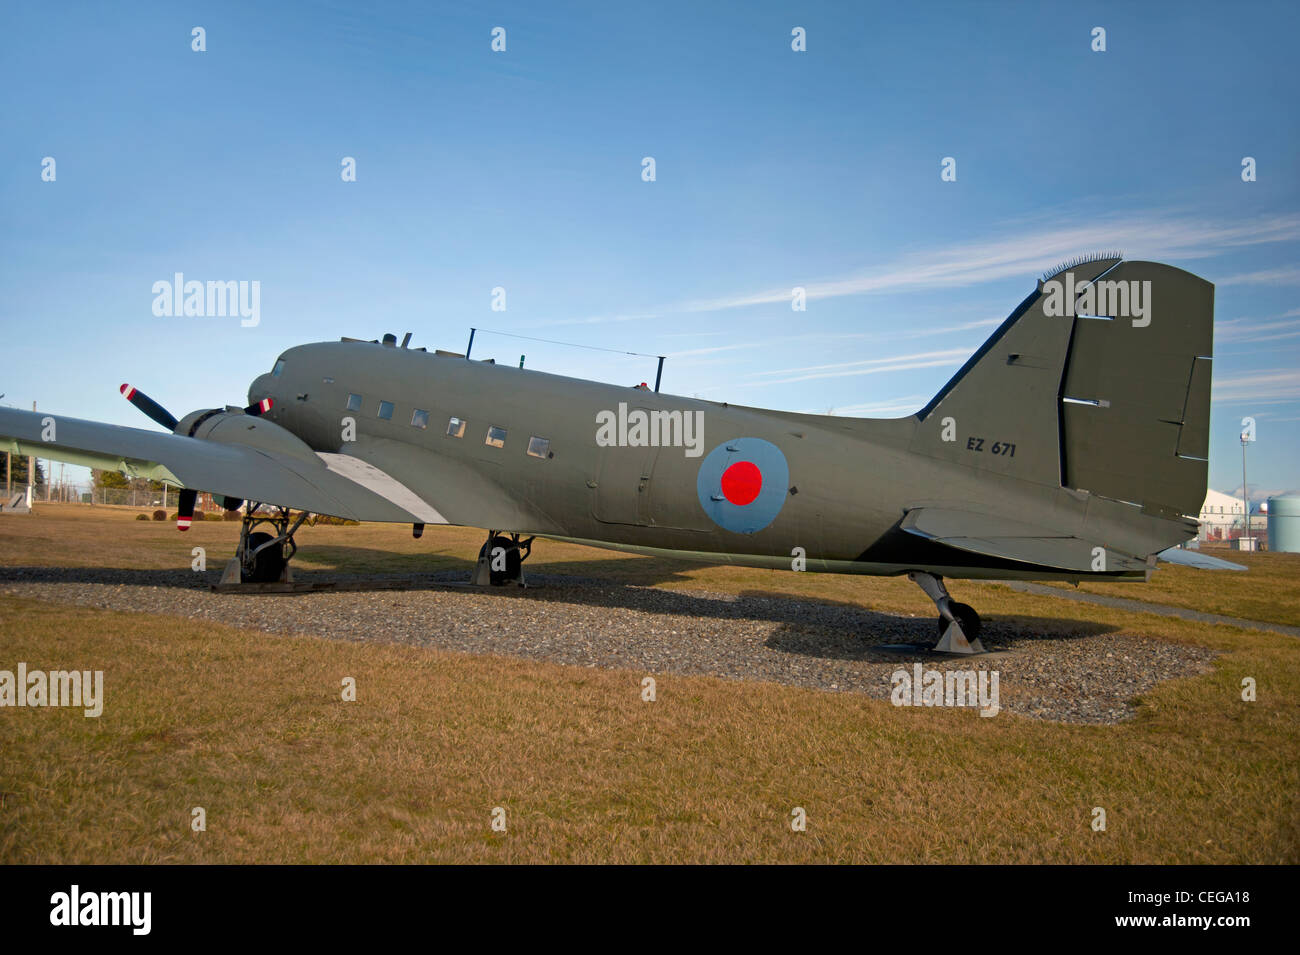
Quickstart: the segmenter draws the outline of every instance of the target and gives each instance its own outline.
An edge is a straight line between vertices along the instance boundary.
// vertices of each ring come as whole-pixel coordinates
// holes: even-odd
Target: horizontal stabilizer
[[[1157,555],[1159,560],[1170,563],[1183,565],[1205,570],[1231,570],[1242,571],[1249,570],[1246,566],[1201,553],[1197,551],[1173,547],[1161,552]]]
[[[1145,559],[1113,550],[1098,543],[1053,530],[987,514],[947,508],[920,507],[908,511],[900,526],[903,531],[964,551],[1009,560],[1081,573],[1117,573],[1146,571]]]

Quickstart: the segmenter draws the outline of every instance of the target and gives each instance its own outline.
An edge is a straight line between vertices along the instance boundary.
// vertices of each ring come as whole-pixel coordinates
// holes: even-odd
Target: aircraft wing
[[[956,509],[926,506],[910,509],[899,527],[904,531],[963,551],[1057,569],[1088,573],[1093,570],[1095,548],[1103,545],[1054,530],[986,514]],[[1107,571],[1143,571],[1147,566],[1144,559],[1105,547],[1105,567]]]
[[[451,518],[398,481],[362,461],[348,467],[330,459],[348,456],[320,456],[276,425],[242,414],[229,415],[213,429],[210,440],[0,407],[0,449],[92,467],[119,470],[131,476],[146,477],[216,494],[363,521],[451,523]],[[255,433],[262,446],[252,443]]]

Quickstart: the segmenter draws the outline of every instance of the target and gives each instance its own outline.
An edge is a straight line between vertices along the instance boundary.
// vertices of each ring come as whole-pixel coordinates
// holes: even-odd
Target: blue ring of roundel
[[[789,468],[784,454],[775,444],[759,438],[743,437],[728,441],[714,448],[702,461],[697,475],[697,491],[701,507],[714,523],[726,530],[743,534],[753,534],[769,526],[783,508],[789,485]],[[737,461],[749,461],[759,469],[762,477],[761,489],[757,497],[747,505],[739,506],[724,498],[721,487],[722,474]]]

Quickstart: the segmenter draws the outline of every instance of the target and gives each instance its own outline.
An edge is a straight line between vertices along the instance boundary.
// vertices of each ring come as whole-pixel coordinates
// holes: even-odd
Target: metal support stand
[[[271,548],[280,548],[283,562],[278,578],[279,583],[293,583],[293,576],[290,562],[297,549],[294,535],[310,512],[302,511],[291,523],[291,509],[272,505],[270,514],[258,514],[262,504],[249,501],[241,521],[240,540],[235,559],[228,563],[221,582],[271,582],[257,580],[258,556]],[[269,539],[252,546],[250,540],[256,526],[268,523],[271,527]]]
[[[481,549],[478,558],[471,580],[472,584],[476,586],[489,586],[491,582],[491,571],[490,567],[491,557],[490,553],[492,541],[497,533],[490,530],[487,540]]]
[[[933,600],[943,621],[948,621],[938,644],[934,647],[934,651],[958,654],[970,654],[986,652],[978,637],[972,640],[968,639],[960,621],[953,610],[955,604],[939,576],[924,572],[908,572],[908,578],[919,585],[924,592]]]
[[[533,536],[522,542],[517,534],[512,534],[507,538],[492,529],[480,551],[471,580],[472,584],[478,586],[500,585],[512,582],[523,588],[527,586],[522,564],[530,554]]]

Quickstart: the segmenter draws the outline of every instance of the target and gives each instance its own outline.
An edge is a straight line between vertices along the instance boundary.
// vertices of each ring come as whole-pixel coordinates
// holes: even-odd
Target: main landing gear
[[[986,652],[979,638],[981,623],[978,613],[968,605],[953,601],[943,584],[942,577],[924,572],[908,572],[908,578],[917,584],[935,603],[940,615],[938,625],[940,639],[934,651],[958,654],[969,654]]]
[[[487,540],[481,549],[472,579],[474,585],[488,585],[499,586],[514,582],[521,587],[526,587],[522,565],[530,554],[534,536],[522,541],[519,534],[504,535],[490,530]]]
[[[266,505],[267,512],[258,513],[264,504],[249,502],[242,517],[240,540],[236,555],[228,562],[220,582],[222,585],[241,583],[292,583],[292,574],[289,562],[297,550],[294,535],[308,515],[306,511],[300,512],[295,520],[291,520],[290,508]],[[266,525],[268,529],[256,530],[260,525]]]

